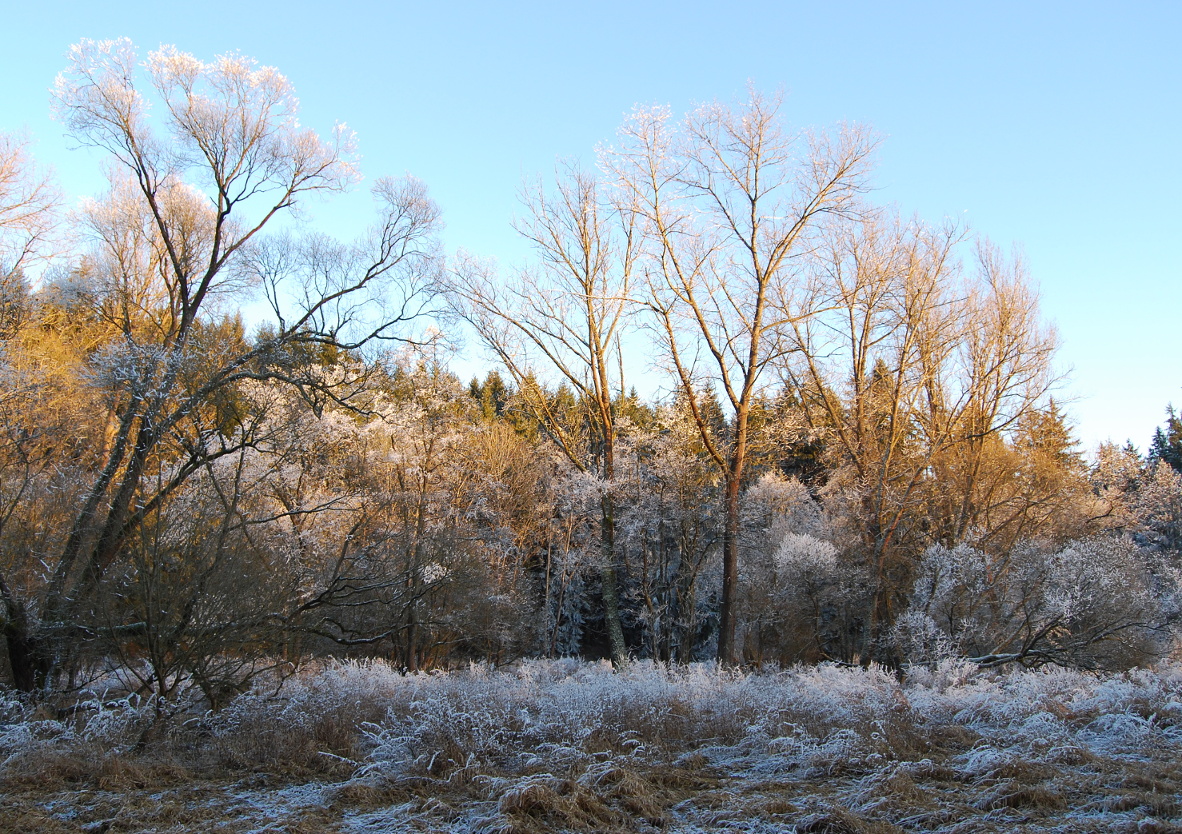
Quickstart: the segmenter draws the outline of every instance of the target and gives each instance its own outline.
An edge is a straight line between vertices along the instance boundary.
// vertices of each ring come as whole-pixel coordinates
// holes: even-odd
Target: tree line
[[[352,242],[284,222],[311,194],[341,192],[359,181],[353,137],[341,128],[325,139],[300,125],[291,84],[276,71],[234,54],[206,63],[166,46],[140,62],[129,41],[81,42],[54,86],[56,114],[77,142],[107,154],[110,189],[69,216],[19,140],[0,141],[0,611],[7,681],[22,691],[60,692],[115,664],[163,699],[195,686],[215,708],[255,674],[328,654],[391,656],[408,671],[482,659],[564,655],[671,661],[913,663],[960,655],[988,664],[1131,666],[1171,649],[1178,610],[1178,523],[1182,510],[1174,413],[1144,461],[1134,448],[1105,447],[1086,464],[1054,396],[1054,340],[1022,262],[953,222],[931,225],[868,200],[874,137],[862,128],[790,131],[775,100],[752,91],[740,105],[706,104],[678,121],[666,108],[637,109],[591,171],[569,164],[523,189],[520,233],[534,256],[512,272],[465,252],[446,258],[438,239],[439,211],[419,181],[380,179],[372,186],[376,220]],[[499,367],[465,385],[448,368],[448,336],[462,331],[489,350]],[[642,355],[664,376],[664,395],[641,398],[628,383]]]

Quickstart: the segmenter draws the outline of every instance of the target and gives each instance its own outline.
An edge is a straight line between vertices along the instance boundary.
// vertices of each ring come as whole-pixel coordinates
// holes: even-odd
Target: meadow
[[[1182,665],[1172,663],[1127,672],[1098,674],[1058,668],[986,670],[956,659],[899,675],[880,667],[858,668],[831,665],[745,672],[709,664],[670,666],[637,661],[618,673],[605,663],[529,661],[501,669],[480,665],[449,672],[403,674],[378,661],[326,663],[257,682],[218,713],[121,694],[117,675],[98,680],[71,708],[56,713],[10,698],[0,704],[0,831],[302,832],[835,832],[1182,831]]]

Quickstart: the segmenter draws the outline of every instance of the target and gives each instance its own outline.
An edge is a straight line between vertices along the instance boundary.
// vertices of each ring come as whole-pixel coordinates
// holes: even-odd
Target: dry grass
[[[1174,667],[1102,678],[1062,671],[985,674],[959,667],[914,674],[905,684],[881,670],[812,669],[745,675],[704,667],[668,669],[640,664],[618,676],[599,666],[563,662],[527,664],[513,671],[401,676],[379,665],[334,665],[307,672],[279,693],[248,693],[217,715],[180,713],[146,728],[147,708],[116,701],[54,719],[6,701],[0,716],[0,831],[143,831],[626,832],[787,831],[834,832],[1182,831],[1182,671]]]

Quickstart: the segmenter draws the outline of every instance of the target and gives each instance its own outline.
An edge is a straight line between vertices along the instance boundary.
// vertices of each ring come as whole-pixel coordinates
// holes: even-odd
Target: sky
[[[1182,262],[1176,256],[1182,210],[1182,48],[1182,2],[1099,3],[1081,2],[751,2],[730,6],[698,2],[598,3],[201,2],[43,3],[4,9],[5,47],[0,53],[0,130],[25,132],[39,161],[52,166],[71,201],[103,191],[103,160],[93,151],[74,148],[49,113],[49,89],[71,43],[127,36],[145,53],[167,43],[203,59],[234,50],[276,67],[290,78],[301,100],[301,122],[326,133],[339,120],[357,132],[366,177],[411,173],[425,182],[444,213],[446,245],[514,264],[525,253],[511,226],[523,180],[551,174],[560,158],[593,162],[596,145],[608,142],[633,107],[660,104],[680,114],[699,102],[741,100],[748,85],[785,96],[781,115],[792,125],[825,129],[843,122],[869,124],[881,139],[874,170],[875,199],[934,223],[953,216],[999,245],[1022,251],[1041,296],[1044,316],[1059,332],[1058,370],[1066,376],[1059,392],[1086,452],[1104,440],[1131,441],[1145,449],[1169,402],[1182,406],[1182,329],[1174,325],[1182,305]],[[364,193],[317,211],[332,230],[346,236],[365,205]]]

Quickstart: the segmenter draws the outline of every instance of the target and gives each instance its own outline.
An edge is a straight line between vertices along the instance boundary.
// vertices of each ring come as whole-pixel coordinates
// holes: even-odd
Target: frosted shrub
[[[402,675],[383,662],[370,660],[334,662],[314,665],[285,681],[278,692],[267,688],[267,682],[258,682],[254,690],[238,697],[219,713],[205,717],[204,726],[216,741],[222,756],[232,763],[290,757],[309,763],[322,753],[344,757],[354,755],[362,723],[380,719],[400,691],[414,686],[416,676]]]
[[[849,594],[855,578],[851,566],[845,563],[832,539],[836,532],[819,504],[800,481],[766,473],[747,491],[742,542],[746,551],[741,574],[744,597],[742,612],[746,657],[757,662],[787,663],[816,660],[830,655],[842,629],[839,612],[849,608]]]
[[[772,674],[747,675],[706,666],[668,668],[652,663],[634,663],[625,673],[613,674],[607,667],[581,666],[564,676],[545,664],[528,664],[515,674],[482,671],[420,678],[411,699],[391,706],[386,718],[366,731],[370,750],[364,775],[397,778],[421,776],[468,780],[475,774],[500,774],[558,768],[589,768],[596,762],[659,762],[687,752],[703,751],[710,761],[754,768],[757,760],[773,754],[779,764],[759,765],[763,771],[804,766],[826,768],[860,750],[863,755],[884,755],[898,732],[892,715],[906,713],[906,700],[895,677],[881,668],[847,669],[829,666]]]
[[[912,663],[934,663],[953,655],[972,657],[986,665],[1014,662],[1029,666],[1052,663],[1093,668],[1126,668],[1153,656],[1160,646],[1175,588],[1160,554],[1139,547],[1126,540],[1110,537],[1082,540],[1051,552],[1032,543],[1020,544],[1006,554],[992,554],[963,543],[951,548],[936,545],[926,551],[920,563],[909,607],[895,622],[895,636],[898,645]]]
[[[0,770],[6,769],[24,753],[47,738],[52,739],[66,730],[60,722],[39,720],[34,718],[31,710],[11,693],[0,689]]]
[[[82,740],[95,743],[110,751],[124,752],[140,742],[149,729],[160,717],[157,701],[153,698],[142,699],[134,695],[112,700],[95,698],[80,704],[75,710],[75,714],[82,716],[77,725],[77,735]]]
[[[0,728],[7,727],[22,721],[28,711],[24,702],[17,697],[16,693],[0,687]]]
[[[981,674],[980,666],[966,659],[952,656],[945,656],[936,663],[910,666],[905,670],[909,687],[931,690],[941,693],[964,686],[967,682]]]
[[[155,699],[140,699],[134,696],[111,699],[92,693],[75,704],[63,718],[47,718],[44,711],[26,706],[0,691],[0,780],[15,778],[35,782],[62,776],[72,780],[93,771],[97,772],[139,748],[160,719]]]

